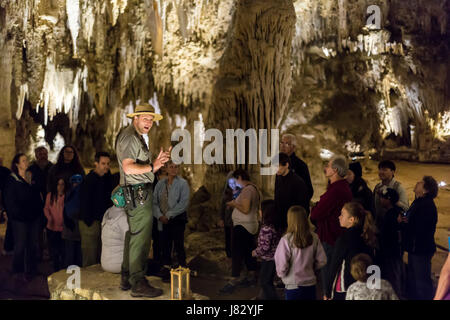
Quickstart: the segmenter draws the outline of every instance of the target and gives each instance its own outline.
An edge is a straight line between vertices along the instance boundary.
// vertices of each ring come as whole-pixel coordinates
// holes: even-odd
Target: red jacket
[[[342,233],[344,229],[340,227],[339,218],[343,205],[348,202],[352,201],[352,193],[348,183],[346,180],[340,180],[331,184],[323,195],[321,195],[320,199],[316,206],[311,210],[311,220],[317,227],[317,233],[321,241],[333,246],[336,240]]]

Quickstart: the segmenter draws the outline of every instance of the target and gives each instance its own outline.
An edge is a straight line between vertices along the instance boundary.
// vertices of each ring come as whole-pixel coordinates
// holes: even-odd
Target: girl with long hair
[[[326,265],[327,261],[326,255],[322,245],[318,237],[311,229],[311,225],[305,209],[301,206],[293,206],[289,208],[287,218],[287,230],[285,234],[281,239],[274,255],[277,273],[285,285],[285,294],[286,300],[316,300],[316,286],[317,280],[315,274],[316,271]]]
[[[340,226],[346,229],[336,242],[331,261],[329,271],[324,284],[324,299],[345,300],[346,292],[348,288],[355,280],[351,274],[351,260],[356,254],[365,253],[373,258],[375,249],[377,248],[376,229],[375,223],[371,213],[365,210],[361,204],[356,202],[348,202],[343,207],[339,218]]]

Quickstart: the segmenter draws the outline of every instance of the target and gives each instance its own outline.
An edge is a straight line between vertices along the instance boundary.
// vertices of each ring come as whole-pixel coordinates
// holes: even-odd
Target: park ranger
[[[147,262],[150,247],[153,218],[152,211],[152,183],[154,179],[154,174],[169,160],[171,148],[165,153],[162,148],[156,159],[152,162],[148,145],[144,138],[152,127],[153,121],[157,121],[163,118],[160,114],[155,113],[155,109],[152,105],[145,103],[137,106],[134,113],[127,114],[127,118],[133,118],[133,124],[124,129],[117,139],[116,150],[120,171],[120,184],[124,191],[129,230],[126,234],[122,267],[120,289],[125,290],[131,289],[131,297],[155,297],[161,295],[163,291],[150,285],[145,278]]]

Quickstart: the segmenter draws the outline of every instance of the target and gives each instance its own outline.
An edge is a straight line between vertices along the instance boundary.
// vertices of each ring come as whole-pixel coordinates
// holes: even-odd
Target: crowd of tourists
[[[53,273],[73,265],[83,267],[100,264],[106,272],[120,273],[123,261],[124,245],[129,226],[124,208],[114,206],[111,197],[112,190],[119,184],[119,173],[111,175],[110,168],[111,156],[105,152],[95,153],[95,167],[86,175],[74,146],[64,146],[60,152],[56,164],[52,164],[48,159],[48,150],[44,147],[38,147],[35,151],[35,160],[30,166],[28,157],[22,153],[17,154],[12,161],[11,169],[0,166],[1,214],[7,226],[1,255],[12,255],[11,273],[28,281],[42,273],[38,267],[40,261],[50,260]],[[154,217],[153,232],[153,261],[161,265],[172,266],[172,250],[176,253],[178,265],[187,266],[184,248],[184,227],[187,221],[186,211],[190,193],[187,181],[177,174],[179,166],[170,161],[159,172],[152,186],[154,190],[152,200]],[[168,281],[168,272],[162,272],[160,267],[156,273],[164,277],[164,281]],[[165,224],[159,218],[169,219],[168,214],[175,219]]]
[[[405,299],[420,300],[450,298],[449,261],[444,266],[436,294],[433,287],[431,268],[431,260],[436,250],[435,234],[438,215],[434,200],[438,193],[438,184],[432,176],[424,176],[414,187],[414,200],[410,205],[405,189],[395,177],[396,167],[392,161],[384,160],[378,163],[379,182],[372,192],[362,176],[363,171],[360,162],[349,162],[342,156],[333,156],[323,169],[328,182],[327,189],[316,204],[311,202],[313,191],[308,166],[295,155],[296,143],[295,135],[287,134],[282,137],[273,199],[261,201],[257,186],[251,182],[248,173],[240,168],[228,175],[222,202],[221,217],[226,236],[225,248],[232,265],[231,279],[219,292],[223,294],[229,294],[240,288],[258,283],[261,289],[257,299],[279,299],[276,288],[284,288],[284,298],[288,300],[390,300]],[[240,275],[244,261],[247,273]],[[407,264],[402,258],[407,251]],[[259,269],[258,278],[255,272]]]
[[[295,155],[296,143],[295,135],[282,135],[273,199],[263,201],[258,188],[244,169],[238,169],[228,174],[220,208],[220,224],[225,234],[225,251],[231,266],[231,280],[220,290],[219,294],[230,294],[243,287],[258,285],[261,289],[257,299],[313,300],[414,299],[449,299],[450,259],[446,261],[436,293],[431,278],[431,260],[436,250],[434,238],[438,215],[434,200],[438,194],[438,184],[432,176],[424,176],[414,187],[414,200],[410,205],[405,189],[395,177],[396,165],[390,160],[381,161],[378,166],[380,182],[371,191],[364,179],[361,163],[348,161],[344,156],[333,156],[323,169],[329,184],[317,203],[311,202],[314,192],[307,164]],[[131,290],[131,296],[156,297],[163,292],[147,283],[144,276],[148,269],[146,263],[152,242],[153,262],[157,265],[156,274],[168,281],[168,273],[163,271],[175,265],[186,266],[184,235],[190,195],[189,184],[178,173],[179,167],[163,149],[151,164],[148,143],[144,138],[157,114],[148,105],[130,115],[134,122],[119,138],[116,146],[120,170],[116,175],[110,172],[110,154],[98,151],[94,158],[95,167],[86,175],[74,145],[62,147],[55,165],[49,161],[47,148],[39,146],[35,151],[35,159],[30,166],[28,157],[21,152],[12,159],[11,169],[0,166],[0,181],[2,216],[7,223],[3,254],[12,256],[12,272],[29,280],[38,273],[38,262],[48,254],[54,273],[71,265],[86,266],[100,264],[108,272],[121,273],[120,289]],[[131,185],[125,192],[126,205],[117,205],[111,196],[121,186]],[[284,288],[284,297],[279,296],[277,288]],[[408,259],[405,265],[403,257],[406,251]],[[145,160],[140,158],[145,150]]]

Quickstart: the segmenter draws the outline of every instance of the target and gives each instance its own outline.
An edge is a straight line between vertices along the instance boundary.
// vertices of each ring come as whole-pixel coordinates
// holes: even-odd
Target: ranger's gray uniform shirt
[[[116,146],[116,152],[119,164],[120,174],[120,185],[125,185],[124,173],[122,165],[122,161],[128,158],[134,160],[138,164],[149,164],[151,160],[151,154],[142,136],[138,134],[133,124],[131,124],[119,135]],[[132,185],[146,183],[152,183],[154,180],[154,176],[153,172],[148,172],[144,174],[126,174],[126,185]]]

